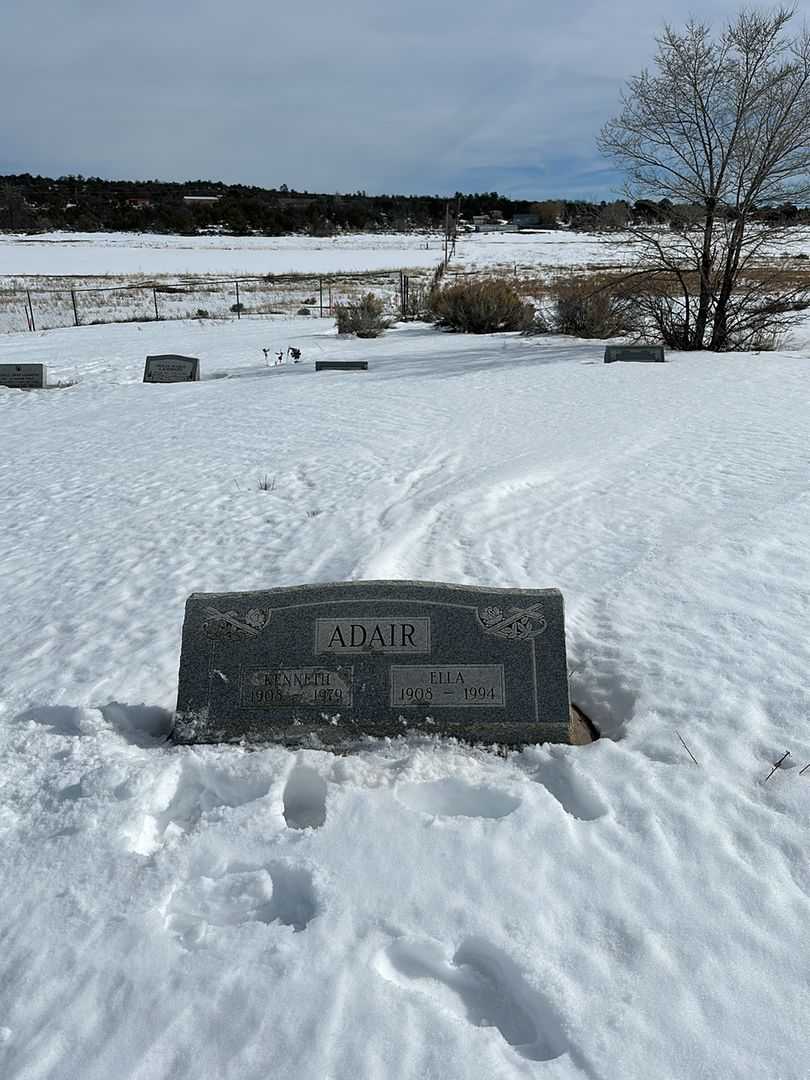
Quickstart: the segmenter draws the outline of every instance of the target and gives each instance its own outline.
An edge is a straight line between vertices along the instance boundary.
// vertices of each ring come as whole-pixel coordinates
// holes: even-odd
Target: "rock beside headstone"
[[[146,383],[169,383],[195,381],[199,381],[199,359],[175,354],[163,354],[146,357],[143,380]]]
[[[178,743],[248,742],[347,746],[366,736],[383,737],[415,732],[450,735],[469,741],[515,745],[545,741],[572,742],[562,597],[558,590],[497,589],[426,582],[380,581],[308,585],[249,593],[193,594],[186,603],[174,737]]]
[[[575,745],[587,745],[599,739],[600,734],[596,726],[580,707],[571,703],[571,735],[570,742]]]
[[[604,363],[609,363],[625,361],[656,363],[665,363],[664,346],[633,345],[605,346]]]
[[[334,370],[338,371],[351,370],[368,370],[368,361],[316,361],[315,366],[316,372],[327,370]]]
[[[45,388],[47,384],[47,372],[46,365],[41,363],[24,363],[22,364],[0,364],[0,386],[23,389]]]

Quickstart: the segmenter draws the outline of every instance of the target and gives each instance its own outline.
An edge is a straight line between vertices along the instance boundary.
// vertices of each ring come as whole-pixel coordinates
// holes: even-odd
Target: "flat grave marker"
[[[47,372],[46,365],[41,363],[24,363],[20,364],[0,364],[0,385],[11,388],[30,389],[45,388],[47,384]]]
[[[186,602],[174,736],[179,743],[249,742],[336,746],[354,744],[363,736],[384,737],[413,732],[450,735],[469,741],[515,745],[545,741],[572,742],[562,595],[558,590],[501,589],[427,582],[372,581],[306,585],[246,593],[192,594]]]
[[[634,362],[665,363],[664,346],[634,345],[605,346],[604,363],[623,362],[629,361]]]
[[[162,354],[146,357],[143,380],[146,383],[169,383],[195,381],[199,381],[199,359],[175,354]]]
[[[316,372],[327,370],[345,371],[354,370],[368,370],[368,361],[324,361],[315,361],[315,368]]]

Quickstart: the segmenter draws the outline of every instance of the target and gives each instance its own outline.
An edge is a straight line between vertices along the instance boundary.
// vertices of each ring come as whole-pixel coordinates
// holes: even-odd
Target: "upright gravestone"
[[[605,346],[604,363],[620,362],[624,361],[661,363],[665,362],[664,350],[663,346],[633,345]]]
[[[199,359],[175,354],[163,354],[152,356],[147,356],[145,364],[143,382],[148,383],[169,383],[195,381],[199,381]]]
[[[46,365],[39,363],[25,363],[21,364],[0,364],[0,386],[22,389],[46,388],[47,384],[47,374]]]
[[[327,361],[321,360],[315,362],[315,368],[316,372],[329,370],[342,371],[362,370],[364,371],[368,370],[368,361],[356,360],[358,361]]]
[[[425,582],[374,581],[307,585],[249,593],[193,594],[186,603],[174,737],[180,743],[246,742],[323,745],[350,744],[362,736],[391,736],[413,731],[444,734],[479,742],[513,745],[543,741],[572,742],[565,645],[562,594],[556,590],[499,589]]]

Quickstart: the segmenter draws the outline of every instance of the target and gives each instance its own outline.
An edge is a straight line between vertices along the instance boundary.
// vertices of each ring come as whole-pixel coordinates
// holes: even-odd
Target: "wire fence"
[[[246,316],[292,316],[333,317],[338,304],[350,303],[369,292],[383,300],[386,315],[405,320],[416,317],[422,309],[434,275],[430,269],[361,272],[330,275],[290,274],[232,278],[185,278],[176,280],[132,279],[104,285],[95,284],[92,278],[72,278],[57,286],[14,280],[0,287],[0,327],[8,332],[28,329],[32,332],[59,327],[181,319],[240,319]]]

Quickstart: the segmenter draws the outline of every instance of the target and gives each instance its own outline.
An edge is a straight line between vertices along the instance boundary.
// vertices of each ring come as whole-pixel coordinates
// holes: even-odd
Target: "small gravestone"
[[[143,381],[147,383],[169,383],[195,381],[199,381],[199,359],[175,354],[164,354],[146,357]]]
[[[316,361],[315,366],[316,372],[327,370],[345,371],[354,370],[368,370],[368,361]]]
[[[665,363],[664,346],[630,345],[612,346],[606,346],[604,356],[604,363],[622,362],[623,361],[657,363]]]
[[[39,363],[25,363],[21,364],[0,364],[0,385],[12,388],[26,389],[45,388],[47,384],[47,374],[46,365]]]
[[[249,593],[193,594],[186,603],[174,737],[180,743],[246,742],[349,746],[363,736],[385,737],[411,732],[448,735],[477,742],[517,745],[542,741],[572,742],[564,630],[562,594],[556,590],[499,589],[425,582],[375,581],[308,585]]]

